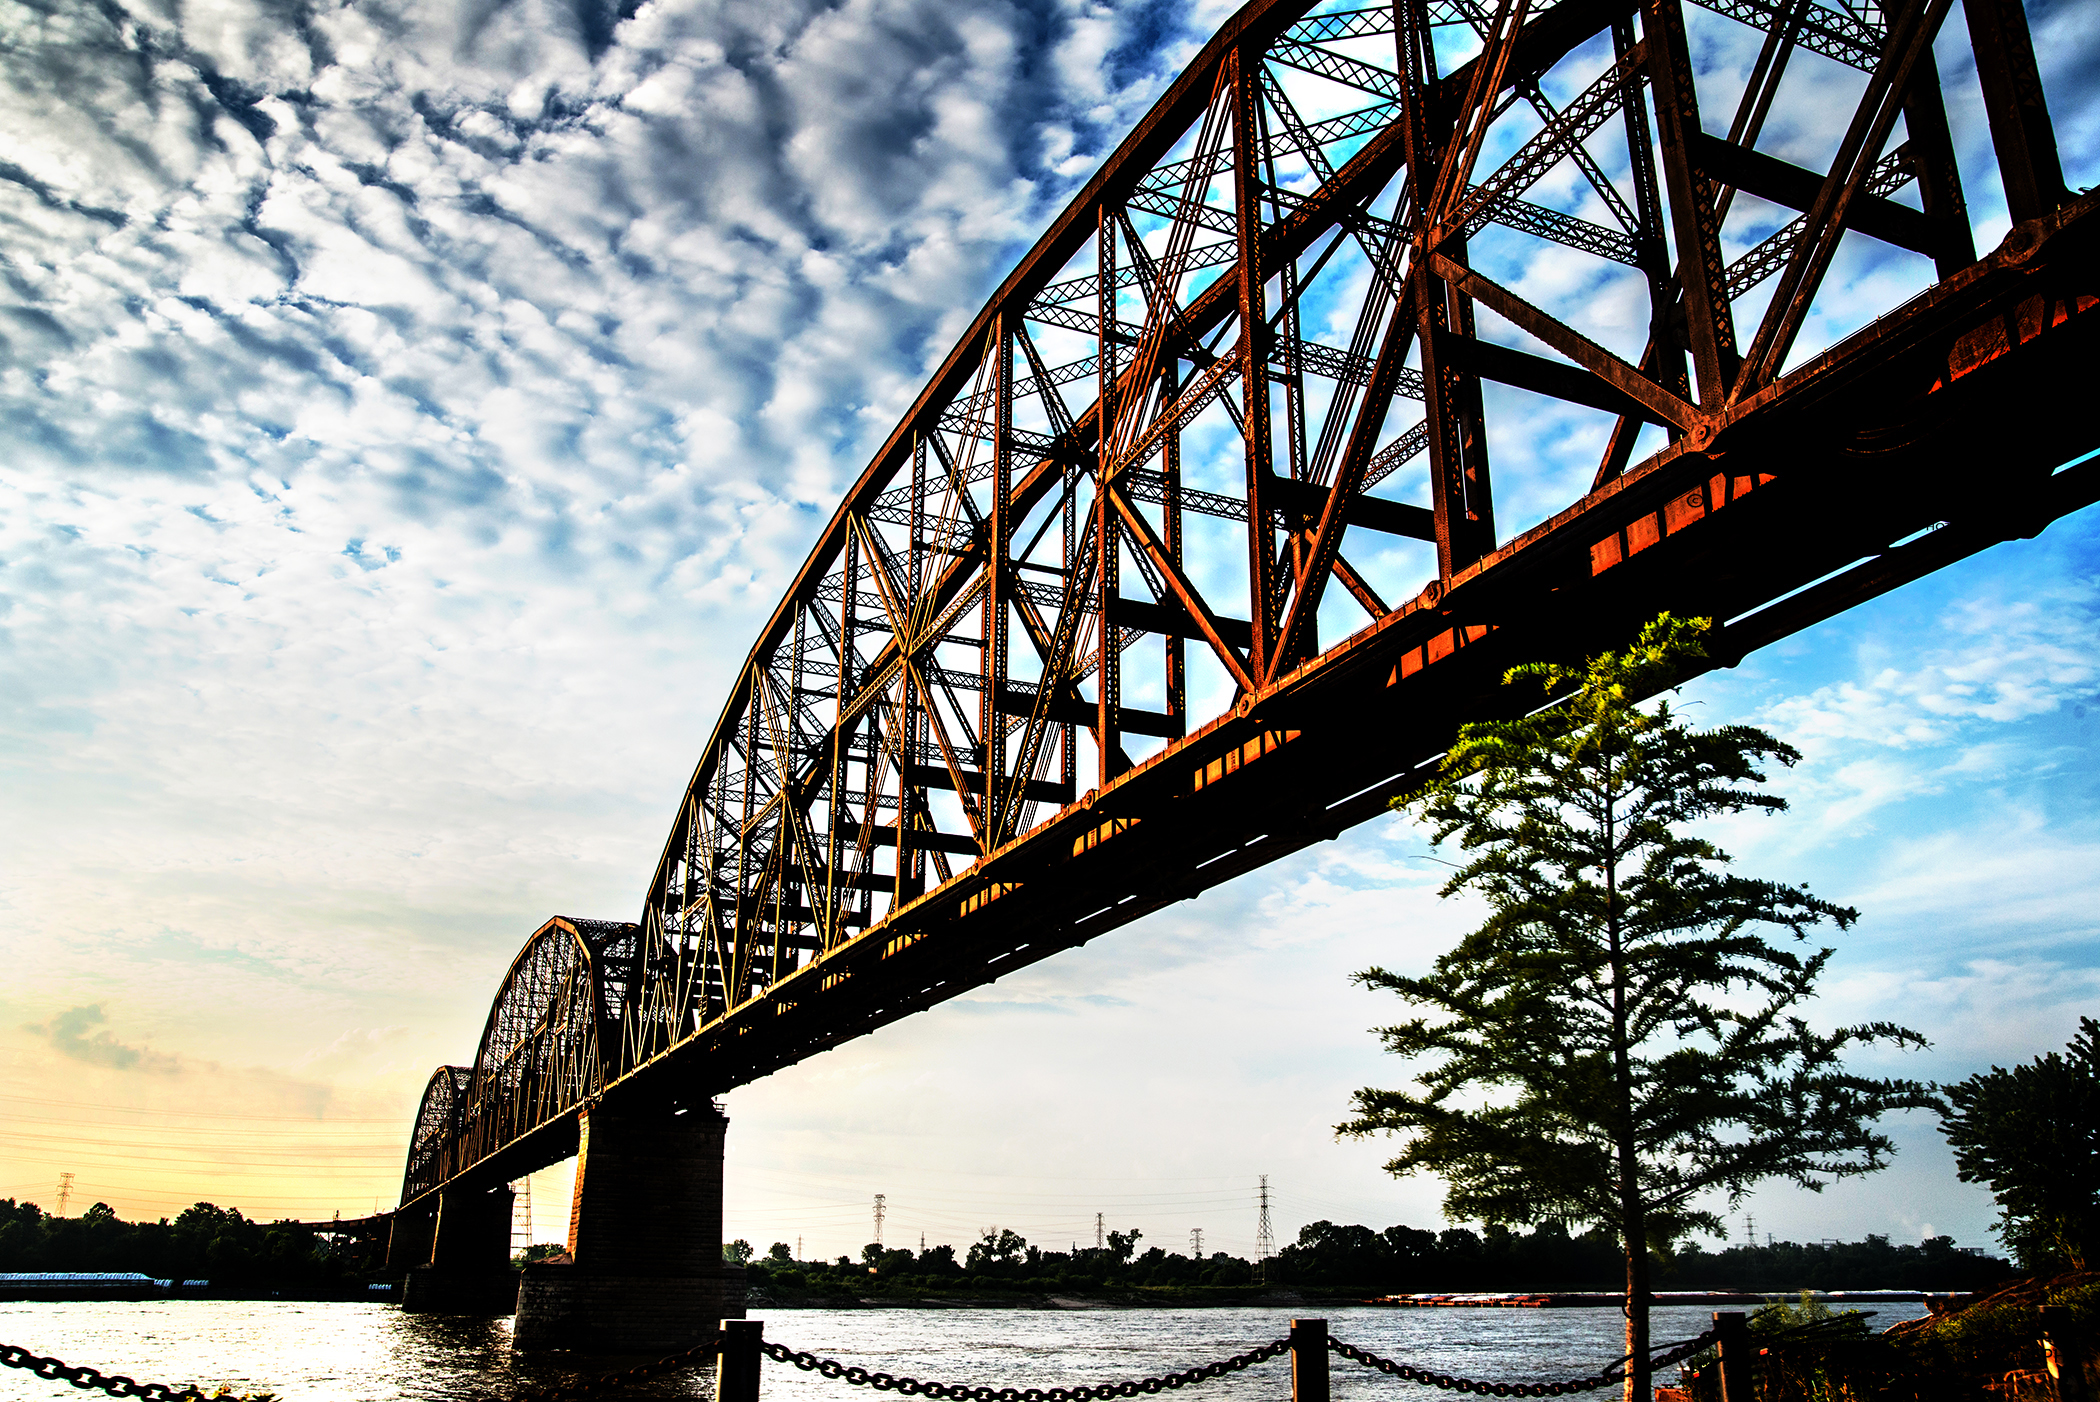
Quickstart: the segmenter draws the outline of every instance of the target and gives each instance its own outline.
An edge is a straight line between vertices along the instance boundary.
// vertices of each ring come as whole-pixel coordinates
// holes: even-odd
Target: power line
[[[46,1105],[70,1109],[98,1109],[129,1113],[198,1118],[319,1124],[324,1123],[351,1124],[403,1124],[403,1117],[343,1119],[328,1120],[315,1116],[250,1115],[246,1114],[140,1106],[121,1106],[61,1099],[0,1095],[0,1102]]]

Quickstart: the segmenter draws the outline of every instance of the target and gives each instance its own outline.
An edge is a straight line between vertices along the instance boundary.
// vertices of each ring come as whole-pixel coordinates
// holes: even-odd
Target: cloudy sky
[[[207,1198],[265,1217],[362,1213],[394,1201],[409,1116],[433,1066],[470,1057],[499,974],[548,914],[632,918],[685,780],[750,638],[848,483],[995,282],[1229,11],[1227,4],[621,0],[0,0],[0,676],[0,916],[0,1194],[55,1205],[58,1176],[132,1217]],[[1438,1185],[1382,1175],[1388,1145],[1333,1141],[1352,1089],[1397,1079],[1367,1030],[1397,1011],[1347,982],[1364,965],[1422,966],[1466,924],[1419,833],[1389,818],[1023,974],[731,1095],[730,1233],[832,1255],[868,1240],[871,1195],[887,1194],[891,1241],[964,1241],[994,1223],[1051,1244],[1090,1235],[1096,1213],[1159,1244],[1251,1249],[1256,1175],[1271,1175],[1280,1239],[1312,1219],[1435,1225]],[[1817,1017],[1895,1017],[1926,1032],[1933,1050],[1861,1064],[1941,1081],[2062,1045],[2100,1001],[2100,519],[2087,512],[1792,640],[1690,690],[1704,716],[1762,722],[1804,750],[1788,815],[1727,830],[1743,865],[1859,906]],[[1942,1232],[1986,1244],[1989,1200],[1959,1183],[1929,1121],[1896,1122],[1901,1157],[1878,1182],[1755,1197],[1756,1230],[1805,1239]],[[2072,182],[2096,181],[2096,29],[2074,0],[2033,7]],[[2005,231],[1985,133],[1958,131],[1982,248]],[[534,1180],[541,1237],[566,1215],[558,1170]],[[1967,81],[1958,8],[1940,50],[1951,86]]]

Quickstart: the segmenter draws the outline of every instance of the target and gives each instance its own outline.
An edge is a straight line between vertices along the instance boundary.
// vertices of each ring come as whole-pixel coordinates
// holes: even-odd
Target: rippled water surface
[[[510,1353],[510,1321],[405,1314],[383,1304],[180,1300],[130,1303],[0,1303],[0,1341],[146,1382],[229,1384],[242,1391],[268,1390],[288,1402],[391,1402],[395,1399],[504,1402],[622,1362]],[[1289,1311],[1269,1308],[1158,1310],[921,1309],[761,1311],[767,1339],[871,1369],[947,1382],[1043,1388],[1162,1374],[1245,1351],[1287,1333]],[[1609,1309],[1401,1309],[1327,1308],[1331,1333],[1380,1354],[1454,1374],[1512,1381],[1560,1379],[1593,1372],[1621,1351],[1619,1312]],[[1279,1402],[1290,1394],[1287,1356],[1179,1393],[1189,1402]],[[874,1392],[767,1361],[761,1395],[788,1402],[873,1402]],[[1352,1402],[1426,1402],[1442,1395],[1333,1358],[1334,1397]],[[0,1398],[51,1399],[87,1396],[66,1384],[0,1371]],[[1660,1342],[1690,1336],[1707,1325],[1710,1310],[1674,1306],[1654,1312],[1654,1337]],[[641,1398],[710,1397],[713,1377],[698,1372],[652,1382],[623,1395]],[[1923,1311],[1918,1305],[1882,1305],[1874,1323],[1881,1327]]]

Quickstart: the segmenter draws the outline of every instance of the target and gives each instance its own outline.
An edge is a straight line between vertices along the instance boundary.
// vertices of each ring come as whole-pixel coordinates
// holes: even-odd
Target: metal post
[[[1292,1363],[1292,1402],[1329,1402],[1328,1328],[1325,1319],[1292,1319],[1290,1326],[1290,1343]]]
[[[1747,1329],[1747,1316],[1741,1311],[1725,1312],[1716,1311],[1712,1316],[1716,1338],[1717,1366],[1720,1378],[1721,1402],[1754,1402],[1755,1388],[1753,1353]]]
[[[2051,214],[2067,200],[2060,160],[2022,0],[1965,0],[1964,8],[2010,216],[2015,224]]]
[[[717,1402],[757,1402],[759,1391],[763,1321],[754,1319],[725,1319],[720,1322],[723,1338],[719,1356],[716,1395]]]
[[[2088,1387],[2085,1375],[2083,1342],[2076,1328],[2069,1309],[2061,1306],[2045,1306],[2040,1311],[2041,1341],[2048,1371],[2055,1380],[2059,1402],[2092,1402],[2092,1389]]]

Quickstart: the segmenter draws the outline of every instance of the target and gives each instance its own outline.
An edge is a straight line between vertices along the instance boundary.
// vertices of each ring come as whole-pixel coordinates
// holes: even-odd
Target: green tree
[[[2068,1055],[2054,1052],[2009,1070],[1995,1067],[1944,1089],[1949,1108],[1942,1111],[1942,1132],[1954,1149],[1961,1180],[1988,1183],[2004,1214],[1999,1234],[2028,1270],[2054,1266],[2087,1267],[2100,1247],[2100,1022],[2081,1016],[2079,1033],[2067,1046]]]
[[[722,1253],[725,1263],[741,1266],[750,1262],[754,1255],[754,1249],[748,1240],[737,1239],[723,1245]]]
[[[1730,873],[1727,853],[1689,828],[1720,815],[1784,810],[1784,799],[1760,791],[1763,763],[1795,764],[1795,750],[1746,725],[1692,730],[1666,704],[1638,705],[1697,669],[1707,622],[1661,616],[1631,646],[1574,668],[1542,663],[1513,669],[1504,680],[1561,698],[1525,718],[1465,725],[1431,785],[1402,803],[1469,856],[1441,892],[1483,897],[1489,916],[1421,978],[1372,967],[1358,981],[1399,994],[1422,1014],[1379,1032],[1389,1052],[1422,1060],[1417,1092],[1362,1089],[1340,1133],[1410,1135],[1389,1172],[1432,1172],[1447,1180],[1446,1213],[1491,1224],[1594,1223],[1613,1232],[1624,1254],[1628,1400],[1648,1398],[1649,1255],[1694,1228],[1719,1233],[1714,1194],[1734,1205],[1756,1181],[1780,1177],[1807,1187],[1880,1168],[1894,1145],[1869,1125],[1887,1109],[1935,1104],[1927,1085],[1846,1074],[1839,1053],[1855,1041],[1923,1046],[1920,1035],[1884,1021],[1819,1034],[1795,1013],[1833,952],[1797,953],[1761,933],[1773,926],[1799,940],[1823,922],[1849,928],[1857,914],[1800,888]]]
[[[973,1273],[1009,1267],[1024,1258],[1028,1245],[1027,1240],[1010,1229],[994,1228],[986,1228],[981,1239],[970,1246],[966,1260],[966,1268]]]

